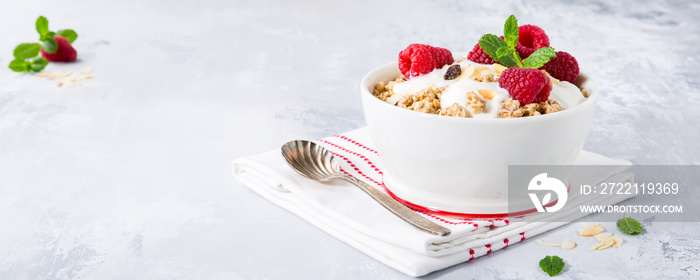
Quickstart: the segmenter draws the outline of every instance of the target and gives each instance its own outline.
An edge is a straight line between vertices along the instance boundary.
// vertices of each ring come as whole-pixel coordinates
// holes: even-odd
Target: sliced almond
[[[480,73],[488,69],[487,67],[481,66],[477,66],[476,68],[469,77],[471,79],[475,79],[479,74]]]
[[[542,241],[543,240],[537,240],[538,243],[545,246],[556,247],[561,247],[562,244],[547,243]]]
[[[58,82],[57,85],[57,87],[60,87],[64,84],[62,82]]]
[[[617,247],[616,248],[621,246],[623,242],[623,241],[620,237],[616,236],[614,236],[610,237],[614,240],[614,243],[612,245],[613,247]]]
[[[607,238],[602,238],[601,243],[605,244],[606,245],[612,246],[615,242],[615,240],[611,237],[605,237]]]
[[[598,249],[601,245],[605,245],[603,244],[597,244],[595,245],[588,250],[593,251],[598,250]]]
[[[93,72],[93,68],[91,67],[87,67],[83,69],[80,72],[80,73],[85,74],[91,73]]]
[[[598,223],[592,222],[591,225],[594,226],[600,226]]]
[[[474,65],[470,64],[464,69],[463,69],[461,74],[460,75],[457,79],[457,81],[459,81],[463,78],[465,77],[469,77],[471,74],[470,70],[471,71],[473,71],[473,66]],[[467,74],[468,73],[470,74]]]
[[[565,250],[569,250],[574,248],[578,245],[576,243],[568,239],[567,239],[563,241],[560,247]]]
[[[603,242],[603,239],[610,237],[613,234],[610,232],[604,232],[599,234],[598,234],[594,236],[598,241]]]
[[[494,70],[495,73],[500,74],[506,69],[508,68],[500,64],[496,63],[495,62],[492,66]]]
[[[482,97],[488,100],[492,100],[493,98],[496,94],[496,92],[492,90],[484,89],[479,89],[478,92]]]
[[[47,72],[43,73],[39,73],[35,75],[38,77],[47,77],[51,75],[51,73]]]
[[[578,231],[581,236],[585,236],[587,237],[594,236],[604,231],[604,230],[602,227],[598,226],[591,226],[587,227],[584,227],[579,229]]]
[[[605,244],[600,244],[597,249],[598,250],[603,250],[611,247],[613,245]]]

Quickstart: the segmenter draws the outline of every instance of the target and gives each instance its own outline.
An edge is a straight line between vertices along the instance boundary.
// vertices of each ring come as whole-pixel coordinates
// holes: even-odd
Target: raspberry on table
[[[519,33],[518,42],[515,48],[519,54],[522,59],[529,57],[534,51],[543,47],[549,47],[550,45],[549,39],[542,28],[534,25],[523,25],[519,27]]]
[[[549,73],[553,77],[559,80],[574,83],[579,72],[579,66],[577,60],[570,54],[566,52],[560,51],[556,51],[556,57],[553,58],[548,62],[541,68]]]
[[[513,99],[518,100],[522,106],[535,102],[536,103],[548,100],[550,94],[552,89],[549,79],[544,72],[537,69],[526,68],[510,67],[503,71],[499,80],[499,87],[506,89]]]
[[[452,53],[447,49],[421,44],[412,44],[399,53],[399,68],[401,72],[407,79],[429,73],[435,69],[443,67],[445,65],[452,64],[454,60]]]
[[[77,57],[77,53],[69,41],[65,38],[61,36],[55,36],[54,39],[57,44],[57,48],[56,52],[52,54],[47,52],[41,47],[41,55],[49,61],[52,62],[71,62],[75,61]]]

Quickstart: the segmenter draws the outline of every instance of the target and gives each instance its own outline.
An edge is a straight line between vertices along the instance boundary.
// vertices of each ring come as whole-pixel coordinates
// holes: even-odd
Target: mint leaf
[[[504,57],[512,54],[513,51],[515,51],[513,47],[507,46],[501,46],[497,51],[497,56],[500,57]]]
[[[549,255],[539,261],[539,265],[541,269],[551,277],[560,273],[565,265],[565,264],[561,258],[557,256],[549,256]]]
[[[508,47],[505,41],[496,36],[492,34],[486,34],[481,37],[479,41],[479,45],[484,51],[487,54],[496,61],[507,67],[511,67],[518,66],[518,62],[514,61],[516,60],[510,56],[498,56],[498,50],[502,47]]]
[[[537,69],[541,67],[545,64],[550,61],[551,58],[556,57],[555,50],[551,47],[544,47],[539,49],[534,52],[527,58],[523,62],[524,68],[532,68]]]
[[[36,29],[38,32],[42,37],[47,33],[49,32],[48,23],[48,21],[46,17],[40,16],[36,21]]]
[[[517,44],[519,35],[519,29],[518,25],[517,20],[514,15],[511,15],[506,21],[504,27],[504,38],[507,45],[514,48]]]
[[[42,57],[38,57],[29,61],[30,67],[32,71],[34,71],[38,72],[42,70],[48,65],[48,61],[44,58]]]
[[[56,42],[55,39],[51,38],[40,42],[45,52],[52,54],[56,52],[58,47]]]
[[[12,61],[11,61],[9,65],[9,68],[15,72],[28,72],[30,68],[30,64],[22,59],[16,59]]]
[[[17,59],[24,59],[36,57],[39,53],[41,48],[41,45],[37,43],[23,43],[19,45],[14,49],[14,57]]]
[[[74,30],[68,29],[64,29],[56,32],[56,35],[66,38],[70,43],[72,43],[77,39],[78,35]]]
[[[631,218],[627,217],[623,214],[623,218],[617,221],[617,227],[626,234],[633,235],[641,233],[643,230],[642,226],[635,220]]]

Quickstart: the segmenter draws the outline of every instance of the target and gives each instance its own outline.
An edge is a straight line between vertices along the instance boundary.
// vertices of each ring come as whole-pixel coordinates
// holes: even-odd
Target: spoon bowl
[[[299,174],[308,178],[324,182],[337,178],[341,176],[339,165],[332,154],[325,148],[310,141],[302,140],[296,140],[289,142],[282,146],[281,151],[283,156],[290,167]]]

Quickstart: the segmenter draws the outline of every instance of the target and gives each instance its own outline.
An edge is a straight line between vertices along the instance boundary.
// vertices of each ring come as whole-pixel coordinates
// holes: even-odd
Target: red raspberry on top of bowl
[[[550,42],[548,37],[542,28],[534,25],[523,25],[519,26],[519,30],[518,43],[515,48],[521,57],[525,58],[529,57],[532,53],[541,48],[550,46]]]
[[[566,81],[572,83],[574,83],[579,73],[579,68],[577,60],[570,54],[566,52],[560,51],[556,51],[556,57],[553,58],[548,62],[541,68],[549,73],[553,77],[559,80]]]
[[[493,60],[509,68],[503,72],[499,81],[499,86],[507,90],[511,97],[524,105],[534,102],[541,102],[546,101],[552,88],[549,79],[546,74],[538,69],[545,70],[552,77],[566,82],[574,83],[579,72],[578,64],[575,58],[566,52],[556,52],[550,45],[549,39],[543,29],[534,25],[528,25],[518,26],[516,18],[511,15],[506,21],[504,28],[504,36],[498,37],[492,34],[483,35],[479,41],[478,47]],[[477,58],[481,61],[488,61],[482,57]],[[470,55],[474,53],[475,48]]]
[[[401,73],[408,79],[429,73],[435,69],[440,68],[446,65],[452,64],[454,60],[452,53],[448,49],[422,44],[410,44],[407,48],[400,52],[398,60]]]
[[[503,71],[498,82],[500,87],[506,89],[513,98],[523,104],[537,103],[547,101],[552,89],[549,78],[541,71],[536,69],[512,67]]]

